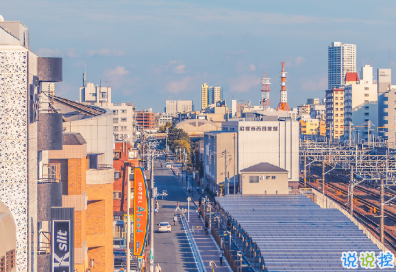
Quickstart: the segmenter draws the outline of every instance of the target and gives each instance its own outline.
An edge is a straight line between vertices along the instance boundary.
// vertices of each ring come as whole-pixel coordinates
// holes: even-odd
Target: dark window
[[[259,176],[250,176],[249,179],[249,183],[259,183]]]
[[[270,176],[266,176],[266,179],[270,179]]]
[[[255,127],[251,127],[251,131],[255,131],[257,129]]]
[[[121,157],[121,152],[113,152],[113,159],[116,160],[120,159]]]
[[[88,155],[89,161],[89,169],[98,169],[98,155],[96,154],[90,154]]]
[[[272,127],[268,127],[268,129],[267,127],[268,131],[272,131]]]
[[[262,129],[262,131],[266,131],[267,130],[266,127],[263,126]]]
[[[261,127],[257,127],[256,130],[257,131],[261,131]]]
[[[113,194],[113,199],[121,199],[121,192],[119,191],[114,191]]]
[[[246,129],[245,127],[246,131],[250,131],[250,127],[246,127]]]
[[[278,127],[273,127],[273,131],[278,131]]]
[[[272,176],[272,179],[276,179],[276,176]]]
[[[121,177],[121,172],[117,171],[115,171],[114,174],[114,179],[120,179]]]
[[[242,125],[240,128],[240,131],[244,131],[245,129]]]

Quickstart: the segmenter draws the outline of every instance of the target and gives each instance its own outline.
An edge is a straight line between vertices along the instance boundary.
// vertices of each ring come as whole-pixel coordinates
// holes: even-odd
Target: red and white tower
[[[271,79],[266,77],[266,71],[265,74],[264,78],[262,78],[262,90],[261,88],[262,95],[261,104],[263,108],[263,110],[267,110],[270,108],[269,99],[269,93],[270,91],[269,86],[271,83],[269,82],[270,80]]]
[[[287,98],[286,81],[286,73],[284,69],[284,62],[282,62],[281,81],[280,100],[280,102],[276,110],[289,111],[290,111],[290,108],[287,102]]]

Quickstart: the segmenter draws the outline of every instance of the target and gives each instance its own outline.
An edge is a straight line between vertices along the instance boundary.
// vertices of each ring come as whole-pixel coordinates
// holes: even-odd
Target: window
[[[275,178],[276,180],[276,176],[272,176],[273,181]]]
[[[268,127],[268,129],[267,127],[268,131],[272,131],[272,127]]]
[[[113,159],[116,160],[120,159],[121,157],[121,152],[113,152]]]
[[[121,192],[119,191],[113,191],[113,199],[121,199]]]
[[[101,92],[101,98],[105,99],[106,97],[106,92]]]
[[[250,127],[246,127],[245,129],[246,131],[250,131]]]
[[[364,102],[365,104],[369,103],[369,100],[364,100]]]
[[[98,169],[98,154],[90,154],[89,153],[88,158],[89,169]]]
[[[240,131],[244,131],[245,130],[243,126],[241,126],[240,129]]]
[[[256,130],[257,131],[261,131],[261,127],[257,127]]]
[[[369,116],[369,113],[367,112],[364,113],[365,116]]]
[[[262,129],[262,131],[266,131],[266,127],[263,126]]]
[[[122,114],[126,114],[127,112],[127,110],[126,109],[122,109],[121,112]]]
[[[255,131],[257,129],[255,127],[251,127],[251,131]]]
[[[126,122],[127,120],[127,118],[121,118],[121,122]]]
[[[369,95],[370,94],[366,93],[365,92],[364,97],[369,97]]]
[[[118,126],[114,126],[113,129],[113,131],[116,131],[114,132],[118,131]]]
[[[121,172],[119,171],[115,171],[114,174],[114,179],[120,179],[121,177]]]
[[[369,90],[369,87],[365,87],[364,90]]]
[[[249,179],[249,183],[259,183],[259,176],[250,176]]]
[[[278,127],[273,127],[273,131],[278,131]]]
[[[113,110],[113,115],[118,115],[118,110]]]
[[[270,180],[270,176],[266,176],[267,181],[269,178]]]
[[[118,118],[113,118],[113,123],[118,123]]]

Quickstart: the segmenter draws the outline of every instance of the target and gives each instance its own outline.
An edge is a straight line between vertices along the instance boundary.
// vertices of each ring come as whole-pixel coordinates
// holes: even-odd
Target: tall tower
[[[264,78],[262,78],[262,90],[261,88],[262,95],[261,104],[263,108],[263,110],[267,110],[270,108],[269,99],[269,93],[270,91],[269,86],[271,83],[269,82],[270,80],[271,79],[266,77],[266,71],[265,74]]]
[[[286,81],[286,73],[284,69],[284,62],[282,62],[281,81],[280,100],[280,102],[276,110],[289,111],[290,111],[290,108],[287,102],[287,98]]]
[[[207,83],[204,83],[201,87],[201,110],[205,110],[208,107],[209,103],[209,88],[211,87],[208,87]]]
[[[340,86],[345,85],[345,79],[346,73],[351,72],[356,72],[356,44],[343,44],[340,42],[334,42],[328,46],[328,89],[330,90],[335,88],[339,88]]]

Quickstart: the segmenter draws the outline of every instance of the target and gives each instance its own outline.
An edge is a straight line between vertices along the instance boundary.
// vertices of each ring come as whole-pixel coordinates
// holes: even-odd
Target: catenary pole
[[[150,209],[150,226],[151,230],[150,235],[150,272],[154,272],[154,151],[152,151],[151,154],[151,176],[150,180],[151,186],[150,185],[151,190]]]
[[[127,181],[127,272],[130,272],[130,246],[131,228],[130,208],[131,196],[131,190],[130,177],[129,179],[131,172],[131,166],[128,166],[128,169],[127,174],[128,172]]]

